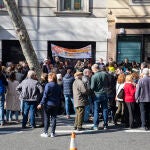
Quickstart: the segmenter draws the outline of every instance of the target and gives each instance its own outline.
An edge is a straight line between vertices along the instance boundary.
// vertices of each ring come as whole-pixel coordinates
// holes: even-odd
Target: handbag
[[[124,99],[124,89],[122,88],[119,92],[117,96],[117,98],[122,99]]]

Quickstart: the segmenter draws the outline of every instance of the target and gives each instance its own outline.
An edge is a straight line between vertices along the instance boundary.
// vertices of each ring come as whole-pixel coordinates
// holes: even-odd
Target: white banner
[[[66,58],[82,59],[87,58],[91,58],[91,45],[89,45],[85,47],[78,49],[73,49],[65,48],[52,44],[51,45],[52,56],[58,56]]]

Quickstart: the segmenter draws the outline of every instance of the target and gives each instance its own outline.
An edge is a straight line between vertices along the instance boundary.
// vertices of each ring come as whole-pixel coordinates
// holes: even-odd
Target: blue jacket
[[[64,95],[73,95],[73,93],[72,86],[74,81],[74,77],[70,74],[66,74],[63,78],[63,91]]]
[[[42,99],[40,103],[41,105],[48,106],[56,106],[56,107],[60,105],[61,97],[61,89],[59,85],[57,83],[53,82],[50,82],[46,84],[43,95]]]

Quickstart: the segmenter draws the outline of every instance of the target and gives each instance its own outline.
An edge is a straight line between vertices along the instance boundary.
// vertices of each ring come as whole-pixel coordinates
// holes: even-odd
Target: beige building
[[[106,1],[102,0],[16,0],[19,9],[26,26],[29,33],[30,38],[39,60],[40,61],[47,57],[52,57],[52,44],[65,48],[72,49],[78,49],[91,45],[92,58],[94,61],[101,57],[106,61],[107,55],[107,42],[108,24],[106,16]],[[20,45],[17,39],[15,31],[11,21],[5,8],[2,0],[0,0],[0,53],[0,58],[4,63],[4,64],[8,61],[13,61],[16,63],[20,60],[24,59],[22,54]]]
[[[150,0],[108,0],[107,7],[108,28],[108,57],[113,57],[116,61],[120,62],[125,59],[123,58],[128,58],[130,62],[133,61],[141,62],[144,61],[150,61]]]

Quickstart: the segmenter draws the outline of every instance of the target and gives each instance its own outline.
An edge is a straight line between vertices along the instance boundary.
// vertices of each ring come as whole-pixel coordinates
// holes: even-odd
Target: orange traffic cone
[[[77,150],[75,138],[76,137],[75,132],[72,132],[71,136],[70,149],[71,150]]]

